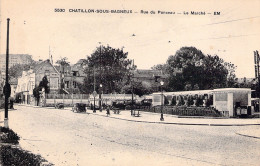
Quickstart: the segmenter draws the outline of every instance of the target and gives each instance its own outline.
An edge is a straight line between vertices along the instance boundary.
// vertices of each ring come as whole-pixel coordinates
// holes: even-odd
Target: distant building
[[[141,82],[144,86],[157,89],[160,85],[160,81],[164,81],[164,83],[167,76],[166,74],[159,70],[140,69],[138,69],[134,71],[133,79],[134,81]]]
[[[32,59],[32,55],[24,54],[9,54],[9,64],[8,66],[9,68],[17,64],[29,64],[33,61]],[[2,79],[5,79],[6,63],[6,54],[1,54],[0,57],[0,67],[1,75]]]
[[[83,61],[85,60],[80,59],[77,63],[71,66],[69,65],[59,66],[55,66],[58,71],[59,71],[61,76],[61,80],[63,81],[64,87],[65,92],[68,93],[72,94],[73,93],[80,93],[79,85],[84,83],[84,79],[86,76],[86,74],[84,72],[84,65]]]
[[[50,93],[57,93],[60,88],[60,74],[58,70],[51,64],[49,60],[45,60],[47,61],[42,61],[36,65],[35,64],[34,68],[28,71],[23,71],[23,72],[22,76],[18,78],[18,82],[17,87],[15,93],[18,94],[19,92],[22,97],[22,101],[25,103],[30,104],[31,101],[32,103],[33,95],[33,89],[37,86],[39,86],[39,84],[43,77],[46,76],[48,80],[50,89]]]
[[[236,82],[240,84],[244,84],[248,83],[255,84],[256,83],[256,79],[254,78],[249,78],[243,77],[245,78],[237,78]]]

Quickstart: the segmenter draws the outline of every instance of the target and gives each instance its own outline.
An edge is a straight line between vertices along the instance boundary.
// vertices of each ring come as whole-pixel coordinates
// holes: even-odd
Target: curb
[[[156,122],[150,121],[136,120],[121,118],[117,117],[113,117],[104,115],[101,115],[93,113],[88,113],[93,115],[107,117],[115,119],[129,121],[133,122],[146,123],[162,124],[182,125],[191,125],[206,126],[245,126],[260,125],[260,124],[214,124],[198,123],[181,123],[175,122],[177,123],[173,122]]]
[[[239,133],[235,133],[238,135],[251,138],[260,139],[260,137],[248,135]]]

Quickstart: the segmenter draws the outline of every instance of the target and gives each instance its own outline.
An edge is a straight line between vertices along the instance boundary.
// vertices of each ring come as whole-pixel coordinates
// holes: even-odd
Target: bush
[[[18,142],[20,139],[20,137],[12,130],[8,128],[2,127],[0,127],[0,130],[2,134],[1,133],[0,138],[1,142],[6,143],[10,143],[17,144],[20,142]]]
[[[185,103],[183,96],[179,96],[179,102],[178,106],[182,106],[186,104]]]
[[[164,96],[164,105],[168,105],[169,103],[169,99],[168,101],[167,97]]]
[[[206,106],[209,107],[212,105],[213,105],[213,96],[210,96],[206,101]]]
[[[191,96],[189,96],[188,99],[187,105],[190,106],[194,104],[194,100],[193,102],[194,98]]]
[[[39,155],[35,155],[33,154],[18,148],[12,147],[9,145],[3,145],[5,146],[1,146],[0,151],[2,161],[1,161],[3,165],[8,165],[23,166],[27,165],[27,166],[31,165],[36,166],[44,165],[46,166],[50,166],[54,165],[50,163],[46,163],[47,161],[44,159]],[[46,164],[44,164],[45,162]]]
[[[200,97],[198,97],[195,104],[197,107],[203,105],[203,99]]]
[[[174,96],[173,95],[171,105],[175,106],[176,104],[176,97]]]

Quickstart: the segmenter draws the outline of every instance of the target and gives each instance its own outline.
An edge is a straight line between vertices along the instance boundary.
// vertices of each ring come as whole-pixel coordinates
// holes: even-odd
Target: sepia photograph
[[[7,166],[148,166],[209,166],[213,165],[228,166],[259,166],[260,148],[260,113],[259,109],[260,95],[260,0],[142,0],[33,0],[0,0],[0,165]]]

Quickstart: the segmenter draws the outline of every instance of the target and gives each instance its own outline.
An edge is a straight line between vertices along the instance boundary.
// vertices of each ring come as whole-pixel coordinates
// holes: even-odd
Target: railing
[[[88,104],[93,103],[94,99],[93,95],[89,94],[46,94],[46,99],[44,105],[45,106],[53,106],[58,103],[62,103],[66,106],[72,106],[76,103],[83,103]],[[132,95],[130,94],[102,94],[101,101],[102,99],[102,103],[108,104],[111,105],[112,103],[112,101],[119,100],[128,100],[132,99]],[[99,100],[99,96],[96,96],[96,104],[97,104]],[[138,99],[138,98],[135,94],[134,96],[134,100]]]
[[[46,94],[46,99],[88,99],[90,95],[86,94]]]
[[[141,106],[136,108],[141,111],[142,111],[158,113],[161,113],[161,109],[163,109],[163,113],[166,114],[176,115],[185,116],[203,116],[218,117],[223,116],[218,111],[213,108],[209,107],[195,107],[173,106],[163,106],[163,108],[160,106],[151,107],[145,106]]]

